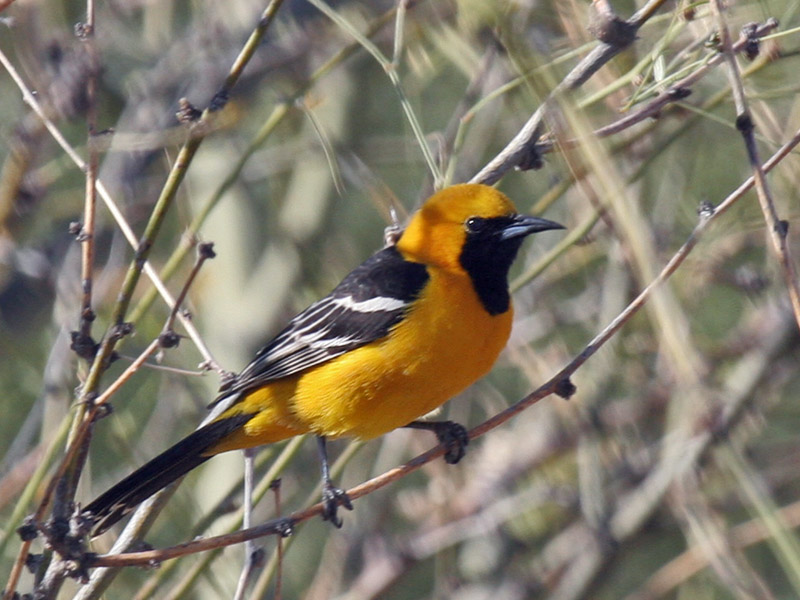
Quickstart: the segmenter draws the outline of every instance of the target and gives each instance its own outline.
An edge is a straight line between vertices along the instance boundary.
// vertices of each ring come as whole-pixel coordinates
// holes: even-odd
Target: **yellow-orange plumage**
[[[507,272],[525,235],[559,227],[556,223],[519,215],[507,196],[485,185],[463,184],[446,189],[432,196],[412,218],[395,246],[377,253],[346,277],[333,292],[298,315],[251,363],[222,394],[209,418],[198,430],[138,470],[86,508],[100,523],[101,532],[138,502],[216,453],[274,442],[307,432],[318,436],[323,452],[325,438],[351,437],[370,439],[404,426],[432,428],[442,440],[450,440],[452,429],[433,427],[416,422],[489,371],[510,335],[513,312],[507,286]],[[345,494],[331,486],[324,461],[323,474],[327,486],[326,517],[336,522],[336,505],[350,506]],[[462,427],[455,434],[465,444]],[[463,446],[451,461],[455,462],[463,453]]]
[[[500,192],[483,186],[453,186],[434,196],[413,218],[397,243],[397,248],[406,259],[427,265],[430,280],[403,320],[394,327],[390,335],[291,377],[274,381],[246,395],[242,401],[220,417],[241,413],[258,413],[256,417],[208,452],[213,453],[275,442],[300,433],[310,432],[331,438],[347,436],[370,439],[402,426],[432,411],[489,371],[510,335],[513,308],[498,315],[489,315],[478,298],[468,274],[457,260],[466,236],[464,221],[471,216],[490,217],[515,214],[514,205]]]

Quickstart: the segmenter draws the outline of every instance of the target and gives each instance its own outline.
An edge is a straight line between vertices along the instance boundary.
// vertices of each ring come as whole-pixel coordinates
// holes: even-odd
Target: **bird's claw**
[[[453,421],[444,421],[437,424],[435,431],[438,441],[447,448],[444,457],[445,461],[449,464],[456,464],[463,458],[466,452],[466,448],[469,443],[469,437],[467,429],[463,426]]]
[[[344,490],[336,487],[331,484],[323,485],[322,496],[322,502],[323,506],[322,517],[324,521],[330,521],[336,528],[341,528],[342,524],[342,520],[338,517],[337,513],[340,506],[348,510],[352,510],[353,508],[350,498]]]

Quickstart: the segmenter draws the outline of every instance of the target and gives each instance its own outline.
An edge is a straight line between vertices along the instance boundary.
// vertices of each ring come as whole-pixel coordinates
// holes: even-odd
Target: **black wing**
[[[393,246],[376,253],[353,271],[327,296],[313,304],[293,318],[284,330],[258,352],[253,361],[223,390],[223,394],[211,406],[223,399],[260,386],[269,381],[291,375],[322,363],[387,335],[391,328],[402,319],[428,279],[427,269],[423,264],[406,261]]]

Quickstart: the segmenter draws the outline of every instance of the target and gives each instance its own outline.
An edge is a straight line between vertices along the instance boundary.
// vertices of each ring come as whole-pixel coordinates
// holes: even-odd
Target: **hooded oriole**
[[[275,442],[306,432],[316,435],[322,460],[324,517],[338,526],[337,506],[352,507],[345,493],[330,483],[324,440],[346,436],[369,440],[401,426],[432,430],[447,447],[446,461],[456,463],[462,456],[468,439],[464,427],[451,422],[417,421],[489,371],[509,337],[513,315],[507,279],[509,269],[526,235],[563,226],[548,220],[518,214],[509,198],[490,187],[463,183],[436,193],[415,213],[395,245],[380,250],[349,274],[332,292],[294,317],[283,331],[259,351],[251,363],[221,390],[206,421],[195,431],[91,502],[84,511],[95,521],[95,536],[104,531],[144,500],[217,453]]]

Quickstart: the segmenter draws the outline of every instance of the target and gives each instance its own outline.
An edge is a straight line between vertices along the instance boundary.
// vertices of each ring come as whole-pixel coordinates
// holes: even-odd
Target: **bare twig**
[[[663,109],[672,103],[680,101],[689,96],[691,92],[691,87],[725,60],[724,55],[716,54],[706,61],[702,65],[661,92],[654,98],[636,110],[612,123],[599,128],[592,133],[598,137],[610,137],[628,129],[637,124],[650,118],[657,117]],[[755,26],[749,37],[743,37],[731,46],[732,52],[738,54],[746,50],[754,41],[763,38],[779,26],[776,19],[768,19],[765,23]],[[556,146],[555,142],[548,138],[536,143],[536,150],[541,153],[551,152]],[[570,147],[580,144],[580,140],[559,140],[559,147]]]
[[[736,128],[742,134],[750,165],[753,169],[756,192],[774,251],[777,256],[787,288],[796,322],[800,329],[800,289],[795,266],[790,257],[788,246],[788,222],[779,218],[773,197],[760,162],[759,154],[754,135],[754,124],[749,108],[731,38],[720,0],[712,0],[711,7],[717,19],[721,48],[728,65],[728,73],[736,109]],[[755,25],[750,24],[745,26],[739,43],[753,44],[758,42]]]
[[[676,506],[674,510],[688,540],[701,549],[719,578],[736,597],[742,600],[750,600],[757,598],[764,600],[776,600],[774,596],[767,585],[749,565],[738,548],[733,544],[724,521],[718,513],[714,511],[707,497],[703,495],[699,471],[689,471],[675,485]]]
[[[651,575],[642,587],[634,593],[627,596],[625,600],[655,600],[666,595],[671,591],[699,572],[708,565],[709,558],[698,545],[693,545],[664,565]],[[738,548],[742,549],[763,542],[773,534],[761,518],[755,518],[731,528],[728,533],[731,544]],[[780,509],[779,516],[785,523],[794,528],[800,527],[800,502],[795,502]]]
[[[102,394],[96,398],[88,409],[85,417],[74,432],[64,456],[55,474],[51,479],[47,489],[34,517],[35,522],[39,521],[48,507],[49,501],[57,485],[83,447],[94,421],[98,418],[104,407],[115,393],[145,364],[146,360],[160,348],[166,348],[176,345],[176,338],[171,334],[171,327],[180,304],[176,304],[166,321],[162,334],[152,342]],[[179,303],[184,299],[200,268],[206,260],[213,258],[214,254],[210,244],[202,244],[200,248],[196,262],[179,295]],[[48,580],[55,586],[61,580],[57,577],[53,577]],[[52,568],[59,572],[61,568],[55,560]],[[142,520],[149,517],[145,516]]]
[[[283,543],[283,537],[279,536],[276,541],[276,559],[277,563],[276,572],[274,596],[275,600],[281,600],[282,596],[283,568],[283,560],[284,556]],[[270,485],[270,489],[274,490],[275,506],[275,511],[276,515],[280,515],[282,511],[281,502],[281,479],[274,479]]]
[[[553,91],[550,96],[531,117],[528,122],[512,141],[476,175],[469,181],[490,184],[495,182],[509,169],[516,167],[525,168],[517,162],[526,156],[526,148],[531,148],[533,156],[553,151],[556,145],[554,139],[541,139],[543,122],[557,94],[576,87],[587,80],[583,65],[591,60],[600,62],[600,66],[613,57],[599,52],[589,55],[572,71],[577,73],[574,77],[567,76]],[[595,131],[597,137],[608,137],[619,133],[639,123],[656,116],[668,105],[686,98],[689,94],[692,86],[725,60],[722,55],[715,55],[698,68],[669,87],[643,106],[618,120]],[[777,28],[778,22],[774,19],[770,19],[754,28],[749,39],[741,39],[732,45],[732,52],[739,53],[743,51],[754,41],[761,38]],[[579,144],[581,140],[567,140],[558,142],[568,147]],[[643,23],[645,18],[642,14],[637,21]],[[580,82],[573,86],[572,81]]]
[[[549,597],[561,600],[574,600],[586,598],[592,583],[606,565],[615,555],[615,549],[636,534],[652,516],[661,504],[665,494],[675,480],[697,467],[710,449],[721,440],[727,439],[727,435],[741,420],[748,406],[759,397],[758,386],[769,373],[774,360],[785,353],[793,341],[793,331],[787,328],[789,314],[783,314],[764,335],[763,344],[752,351],[740,361],[738,370],[729,377],[730,387],[722,396],[723,403],[714,415],[713,422],[709,423],[707,415],[702,416],[692,432],[681,441],[681,453],[660,462],[635,489],[620,496],[603,532],[599,534],[584,522],[578,522],[549,542],[542,555],[547,556],[549,548],[560,547],[559,560],[547,564],[543,577],[549,577],[557,573],[559,583]]]
[[[665,0],[651,0],[627,21],[621,20],[606,7],[598,16],[597,30],[600,43],[570,71],[567,75],[553,90],[550,95],[534,113],[507,146],[469,181],[475,183],[494,184],[510,169],[518,167],[524,170],[538,164],[535,145],[542,133],[544,119],[560,94],[578,88],[604,65],[633,42],[637,31],[656,11]]]
[[[25,102],[30,106],[41,120],[48,131],[65,153],[80,170],[87,171],[87,164],[78,154],[47,115],[36,97],[22,79],[4,53],[0,49],[0,61],[21,91]],[[97,178],[95,188],[131,247],[136,248],[138,244],[138,238],[119,207],[102,181]],[[182,314],[178,314],[178,317],[206,363],[216,370],[222,372],[193,323]],[[145,262],[143,269],[155,288],[170,308],[176,306],[174,298],[149,262]]]
[[[407,120],[413,132],[434,181],[434,188],[439,189],[443,181],[441,172],[434,158],[418,118],[411,106],[396,68],[392,60],[388,59],[373,42],[330,6],[322,0],[307,0],[338,26],[349,34],[376,60],[386,73],[396,93]],[[409,8],[412,4],[409,0],[402,4],[403,11]],[[404,19],[400,18],[397,22],[398,26],[402,25]],[[399,59],[399,55],[394,58]]]
[[[315,70],[301,86],[276,106],[253,137],[250,143],[242,152],[229,172],[199,210],[187,228],[188,236],[196,234],[212,210],[224,196],[227,191],[239,180],[242,171],[250,159],[276,129],[313,85],[355,53],[362,46],[357,42],[352,42],[343,48]],[[162,269],[162,276],[167,279],[173,274],[190,249],[190,244],[182,243],[173,252]],[[391,9],[372,22],[363,35],[371,38],[389,23],[395,15],[396,9]],[[138,304],[131,312],[132,319],[145,312],[155,299],[160,289],[146,292]],[[204,358],[208,359],[208,355],[203,353]],[[192,329],[186,329],[191,333]],[[193,336],[193,341],[197,343]]]
[[[164,333],[172,330],[175,319],[180,309],[191,286],[194,282],[196,277],[206,260],[212,259],[216,256],[213,247],[213,243],[203,242],[198,245],[197,250],[197,257],[194,265],[180,293],[177,298],[163,329]]]
[[[686,258],[713,221],[727,210],[753,186],[752,178],[745,182],[723,201],[714,212],[703,217],[690,236],[658,275],[621,314],[602,331],[566,366],[541,387],[508,408],[469,431],[470,440],[476,438],[499,426],[550,394],[569,395],[570,391],[569,377],[608,341],[646,302],[655,289],[671,276]],[[238,543],[264,536],[284,533],[286,527],[292,527],[322,512],[322,504],[316,504],[303,510],[294,512],[284,519],[275,519],[264,524],[234,533],[183,544],[166,549],[120,555],[104,555],[92,559],[91,566],[121,566],[146,564],[152,561],[156,562]],[[440,445],[407,462],[347,491],[353,501],[404,477],[444,454],[446,449]],[[774,154],[764,166],[765,171],[771,170],[795,147],[800,143],[800,130],[792,139]],[[619,534],[630,531],[630,511],[620,509],[620,518],[615,526],[621,528]],[[667,479],[657,478],[666,490]],[[637,505],[630,496],[628,504],[632,507]],[[701,455],[696,453],[695,460]]]
[[[91,326],[95,317],[92,307],[92,291],[95,248],[96,184],[98,170],[99,154],[92,143],[97,130],[97,110],[98,60],[95,38],[95,0],[87,0],[86,9],[86,22],[76,26],[76,34],[86,44],[88,59],[90,63],[86,85],[87,101],[87,110],[86,114],[88,139],[87,143],[88,157],[86,163],[84,221],[78,236],[82,246],[81,282],[83,294],[79,320],[78,347],[94,347],[92,342],[87,343],[83,340],[91,340]],[[92,358],[89,354],[85,358]]]
[[[253,497],[254,475],[254,465],[255,449],[251,448],[247,448],[242,451],[244,460],[243,521],[243,527],[246,529],[252,526]],[[234,600],[240,600],[244,598],[247,586],[249,582],[255,567],[257,547],[253,540],[248,540],[244,545],[244,553],[245,555],[243,565],[234,595]]]

